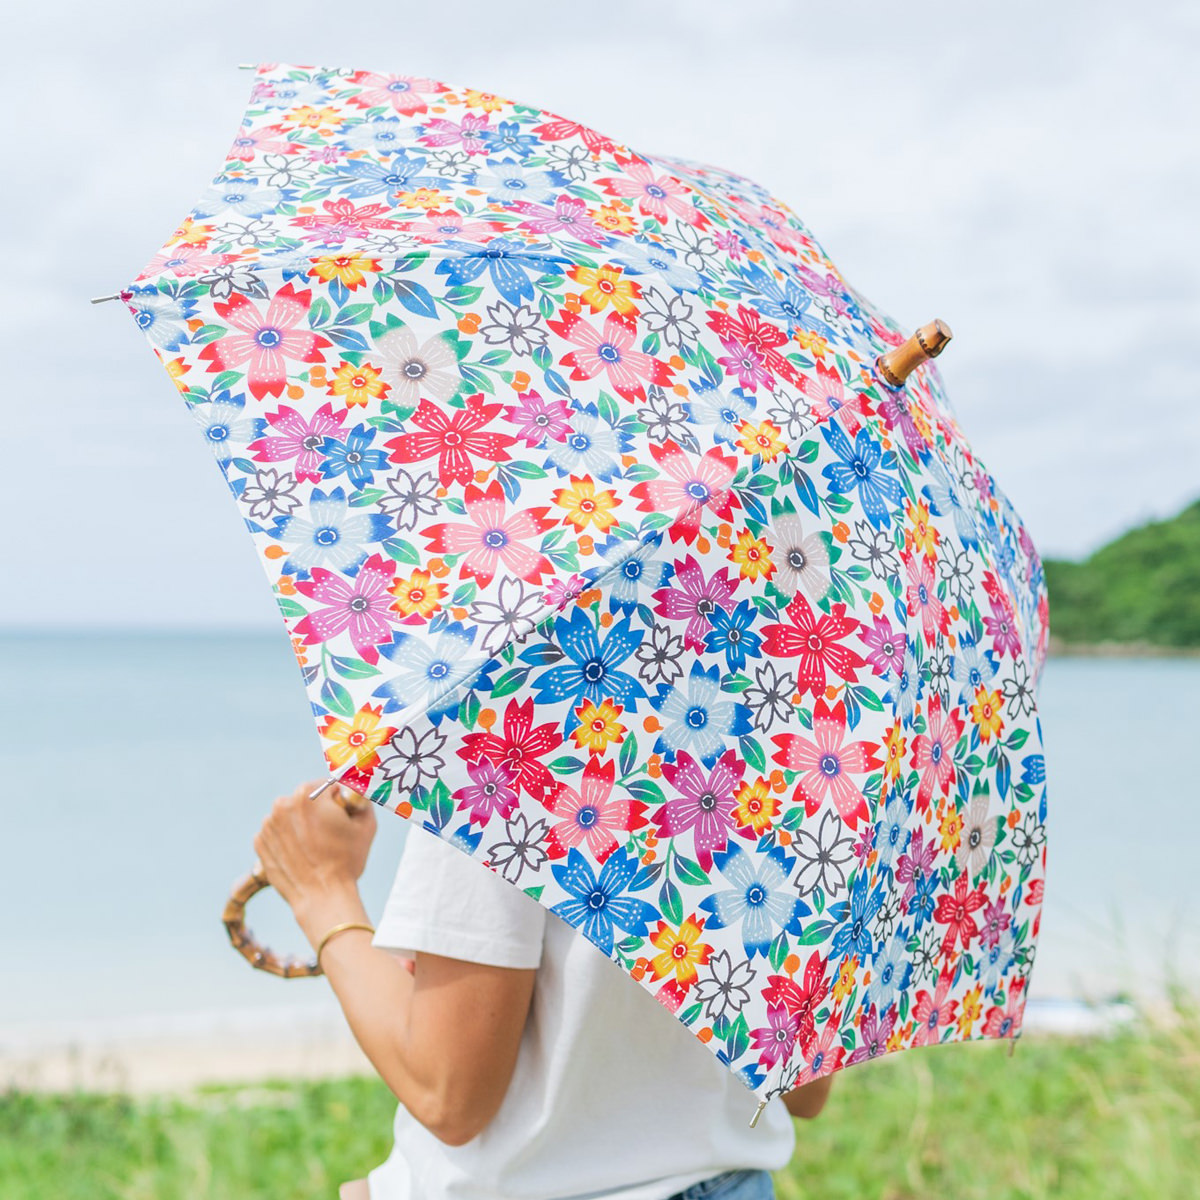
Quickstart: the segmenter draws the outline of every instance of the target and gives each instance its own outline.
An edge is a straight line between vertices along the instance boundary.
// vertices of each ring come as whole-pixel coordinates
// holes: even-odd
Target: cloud
[[[778,0],[678,0],[653,6],[614,0],[601,8],[547,3],[429,5],[362,3],[333,20],[326,4],[212,2],[201,13],[141,5],[24,6],[10,22],[10,45],[32,47],[5,67],[24,114],[10,122],[3,228],[8,284],[0,298],[7,364],[5,497],[23,521],[13,543],[21,578],[0,609],[1,621],[269,624],[278,620],[220,475],[208,462],[188,416],[123,310],[85,304],[133,278],[217,170],[250,86],[234,64],[254,59],[398,68],[495,90],[586,121],[638,149],[713,162],[758,179],[805,220],[853,284],[909,327],[940,314],[957,334],[940,365],[966,432],[1027,521],[1043,554],[1079,556],[1132,522],[1173,512],[1200,492],[1200,417],[1193,359],[1200,305],[1200,251],[1192,228],[1200,175],[1189,114],[1200,110],[1198,17],[1185,4],[1029,3],[959,8],[946,20],[883,2],[818,5]]]

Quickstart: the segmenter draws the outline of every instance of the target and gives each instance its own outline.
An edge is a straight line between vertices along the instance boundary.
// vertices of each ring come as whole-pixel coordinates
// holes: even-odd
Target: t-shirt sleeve
[[[394,880],[372,944],[410,959],[417,950],[486,965],[516,968],[535,968],[540,964],[547,911],[536,901],[482,863],[415,823],[409,830]]]

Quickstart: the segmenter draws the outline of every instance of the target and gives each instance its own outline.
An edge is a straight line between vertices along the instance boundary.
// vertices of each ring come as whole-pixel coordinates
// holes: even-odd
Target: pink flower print
[[[616,765],[610,760],[602,764],[598,758],[589,755],[578,792],[565,785],[560,785],[553,798],[546,803],[547,809],[559,819],[552,827],[545,847],[551,859],[565,857],[570,849],[586,842],[586,850],[602,864],[618,846],[618,836],[645,824],[645,803],[627,798],[626,794],[616,797],[612,795]]]
[[[1002,934],[1011,923],[1012,915],[1008,912],[1004,901],[1000,899],[991,904],[985,905],[980,933],[983,945],[990,947],[997,945]]]
[[[324,439],[328,435],[343,441],[344,428],[343,424],[348,414],[345,410],[335,414],[331,402],[326,402],[307,420],[300,412],[286,405],[266,415],[267,425],[282,432],[276,436],[267,436],[256,439],[247,445],[254,461],[263,462],[294,461],[293,472],[299,481],[321,482],[324,477],[320,469],[324,457],[320,450]]]
[[[723,456],[714,448],[695,462],[676,445],[651,443],[650,451],[660,471],[659,478],[635,484],[630,493],[639,500],[638,512],[675,512],[677,518],[670,528],[670,539],[691,544],[699,533],[702,510],[726,519],[732,519],[730,484],[736,472],[737,459]]]
[[[1000,658],[1007,652],[1016,660],[1022,646],[1011,601],[1006,593],[989,596],[992,611],[991,615],[984,615],[983,620],[986,632],[993,640],[993,646]]]
[[[670,387],[673,378],[672,369],[669,365],[634,348],[636,330],[616,313],[609,313],[601,331],[577,314],[562,308],[558,320],[547,320],[547,325],[562,338],[580,348],[567,354],[559,361],[572,369],[570,378],[574,380],[589,380],[604,373],[610,386],[627,400],[646,400],[645,382]]]
[[[871,664],[877,674],[884,676],[890,671],[897,678],[903,667],[907,641],[907,634],[897,631],[886,617],[877,614],[870,629],[860,624],[860,638],[870,651],[866,656],[866,661]]]
[[[845,703],[839,700],[832,708],[822,696],[813,709],[813,740],[794,734],[777,734],[771,739],[780,749],[773,756],[773,760],[788,769],[801,771],[795,794],[795,801],[803,800],[808,817],[815,815],[827,797],[831,797],[839,814],[852,831],[860,820],[868,820],[870,815],[860,787],[851,780],[850,775],[862,775],[883,765],[875,753],[879,748],[878,742],[863,740],[846,743],[847,730]]]
[[[301,148],[295,143],[287,140],[283,126],[273,125],[256,129],[243,128],[239,131],[227,156],[228,160],[238,160],[249,164],[255,157],[271,154],[294,154]]]
[[[919,990],[912,1014],[918,1025],[911,1045],[920,1046],[937,1043],[940,1039],[939,1031],[954,1022],[956,1018],[957,1001],[946,1001],[952,978],[952,972],[943,971],[939,975],[935,994],[931,994],[926,990]]]
[[[516,777],[512,769],[506,764],[493,762],[487,759],[481,759],[467,767],[472,783],[453,792],[453,799],[458,801],[457,809],[470,809],[469,819],[472,823],[484,826],[496,812],[506,819],[512,814],[517,805],[518,793],[514,786]]]
[[[537,391],[519,394],[519,404],[506,407],[504,415],[506,420],[517,428],[519,437],[523,438],[529,448],[536,448],[546,440],[564,441],[569,431],[570,412],[562,398],[545,399]]]
[[[551,580],[545,594],[546,602],[552,605],[561,611],[566,605],[579,596],[586,586],[586,578],[579,574],[575,574],[564,580],[557,577]]]
[[[160,272],[169,271],[178,277],[188,278],[207,273],[222,265],[235,260],[237,256],[229,254],[212,254],[199,247],[185,244],[176,248],[160,251],[142,273],[145,278]]]
[[[915,894],[918,881],[929,876],[933,869],[937,851],[931,839],[926,845],[924,828],[917,828],[912,835],[907,852],[901,855],[897,862],[896,873],[897,881],[906,885],[906,889],[901,899],[901,910],[906,913]]]
[[[921,773],[916,802],[917,812],[924,812],[934,794],[945,795],[956,776],[955,765],[955,749],[965,727],[965,721],[955,706],[943,714],[941,697],[935,691],[930,698],[927,708],[927,732],[914,736],[911,764]]]
[[[727,569],[722,568],[706,579],[698,562],[690,555],[677,565],[674,577],[667,586],[653,592],[656,613],[671,620],[684,620],[688,622],[684,632],[685,648],[702,652],[705,648],[705,636],[711,627],[710,617],[717,606],[728,611],[732,606],[732,599],[737,586],[736,581],[730,579]]]
[[[727,375],[736,375],[740,387],[756,392],[760,384],[768,387],[772,381],[771,373],[766,369],[763,357],[752,347],[736,339],[722,339],[722,344],[727,353],[718,359],[719,364],[724,367]]]
[[[466,513],[470,523],[446,523],[434,525],[421,532],[430,539],[429,548],[439,553],[461,554],[460,575],[476,577],[480,587],[487,587],[501,565],[506,574],[517,576],[529,582],[539,583],[543,574],[551,573],[553,567],[547,558],[523,542],[538,537],[556,524],[546,517],[548,508],[532,508],[508,513],[502,486],[494,480],[485,491],[469,484],[465,490]]]
[[[280,396],[287,382],[286,368],[288,360],[311,363],[324,361],[323,351],[332,345],[328,340],[307,328],[307,318],[312,296],[311,290],[297,291],[290,281],[271,297],[265,316],[244,294],[234,293],[227,302],[215,302],[214,307],[219,317],[234,327],[224,335],[204,346],[198,357],[209,362],[208,371],[215,372],[235,369],[246,365],[249,391],[259,401],[268,395]]]
[[[934,646],[938,633],[946,634],[950,627],[950,613],[937,594],[937,581],[933,563],[927,555],[909,553],[904,559],[908,579],[906,590],[907,611],[910,616],[921,613],[923,639],[927,645]]]
[[[647,162],[617,158],[617,162],[625,172],[622,177],[601,179],[597,181],[607,194],[614,196],[636,198],[640,212],[657,220],[665,225],[673,215],[692,225],[704,227],[710,223],[707,217],[700,213],[689,198],[691,190],[679,180],[668,174],[656,174],[655,169]]]
[[[727,847],[729,833],[734,827],[735,792],[741,783],[746,766],[734,750],[728,750],[717,762],[710,772],[705,772],[701,764],[685,751],[678,752],[675,762],[662,764],[663,775],[679,795],[660,807],[651,817],[664,835],[671,837],[691,831],[697,859],[705,873],[712,869],[714,851],[722,851]]]
[[[893,1033],[898,1011],[895,1005],[890,1006],[881,1019],[876,1007],[872,1005],[862,1019],[859,1032],[861,1044],[854,1050],[846,1061],[847,1066],[885,1054],[887,1040]]]
[[[324,213],[298,216],[291,219],[291,224],[306,231],[304,235],[306,239],[324,244],[334,244],[365,236],[374,230],[393,230],[402,228],[402,224],[386,217],[392,210],[389,206],[381,204],[365,204],[356,206],[347,198],[323,201]]]
[[[782,349],[790,340],[789,333],[765,319],[753,308],[739,303],[737,317],[731,316],[726,310],[715,308],[707,312],[707,324],[718,336],[727,350],[734,342],[739,347],[752,352],[762,363],[768,373],[766,382],[771,383],[771,376],[778,376],[798,387],[803,387],[803,378],[792,363],[783,356]]]
[[[479,115],[467,114],[460,123],[440,118],[425,123],[426,133],[419,138],[420,143],[435,147],[458,146],[469,155],[485,155],[489,153],[489,146],[482,133],[491,131],[488,114]]]
[[[400,75],[380,74],[368,71],[357,71],[347,81],[362,88],[357,94],[349,97],[349,102],[361,108],[368,108],[388,105],[399,115],[410,115],[428,111],[427,96],[436,96],[446,89],[429,78]]]
[[[583,199],[560,194],[555,200],[553,208],[530,201],[518,201],[508,204],[508,208],[526,217],[516,228],[528,231],[540,237],[569,237],[595,247],[603,244],[608,235],[587,213],[587,205]]]
[[[815,367],[816,377],[801,376],[801,388],[810,402],[812,414],[819,420],[825,420],[836,412],[840,412],[849,435],[854,438],[863,424],[857,417],[872,415],[871,400],[855,390],[847,397],[845,385],[836,366],[827,366],[818,360]]]
[[[767,1004],[768,1025],[751,1031],[753,1049],[760,1051],[759,1063],[768,1069],[773,1068],[780,1060],[789,1058],[797,1041],[800,1023],[798,1017],[790,1013],[784,1004]]]
[[[304,637],[304,645],[323,643],[348,632],[355,651],[367,662],[373,665],[379,661],[378,644],[392,641],[392,629],[389,613],[391,597],[387,590],[394,577],[394,563],[377,554],[366,560],[352,579],[323,567],[311,567],[312,581],[296,580],[295,588],[322,606],[308,613],[295,627],[293,632]]]
[[[425,244],[435,244],[448,240],[458,240],[484,242],[489,240],[499,231],[507,227],[498,222],[479,220],[468,220],[457,210],[450,209],[445,211],[432,211],[425,217],[405,225],[405,231]]]

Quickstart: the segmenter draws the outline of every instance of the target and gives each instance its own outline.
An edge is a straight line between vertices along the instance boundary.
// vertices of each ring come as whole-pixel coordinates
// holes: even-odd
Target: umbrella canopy
[[[576,122],[489,93],[405,75],[261,65],[241,127],[218,178],[122,297],[203,429],[250,532],[294,645],[332,776],[402,816],[423,823],[564,918],[650,991],[762,1099],[844,1066],[915,1045],[1018,1035],[1037,934],[1044,866],[1045,779],[1036,690],[1047,647],[1047,599],[1041,562],[1019,516],[966,440],[930,361],[902,382],[874,366],[905,334],[845,281],[792,210],[754,182],[709,164],[637,152]]]

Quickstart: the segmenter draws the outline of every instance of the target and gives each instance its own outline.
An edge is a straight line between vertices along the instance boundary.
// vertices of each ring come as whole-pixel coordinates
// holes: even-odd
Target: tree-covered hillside
[[[1171,519],[1151,522],[1130,530],[1080,562],[1045,560],[1052,637],[1065,643],[1146,642],[1172,647],[1200,647],[1200,498]]]

